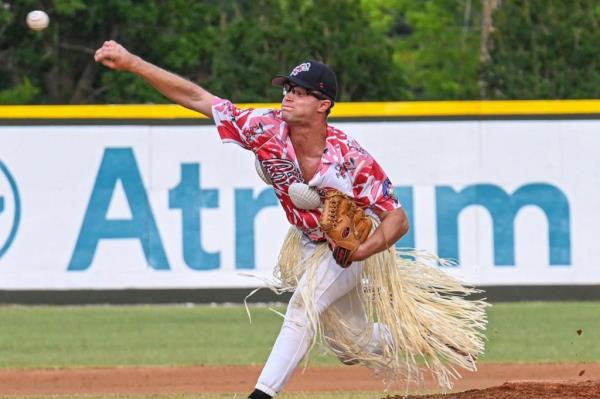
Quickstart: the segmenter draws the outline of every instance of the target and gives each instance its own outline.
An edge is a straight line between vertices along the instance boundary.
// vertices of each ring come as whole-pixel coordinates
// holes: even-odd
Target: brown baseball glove
[[[319,221],[322,230],[328,239],[335,259],[340,266],[344,268],[348,267],[351,263],[351,258],[358,248],[360,244],[368,238],[372,225],[371,219],[367,217],[362,209],[355,204],[353,200],[337,190],[331,190],[326,193],[324,203],[324,207]]]

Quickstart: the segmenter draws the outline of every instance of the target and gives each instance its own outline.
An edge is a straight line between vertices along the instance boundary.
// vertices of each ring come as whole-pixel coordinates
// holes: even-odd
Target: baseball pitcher
[[[145,61],[113,41],[107,41],[96,51],[95,60],[110,68],[132,72],[141,77],[174,102],[213,118],[222,141],[234,143],[255,154],[260,174],[273,188],[291,225],[274,271],[280,285],[276,289],[294,291],[279,334],[250,399],[272,398],[283,389],[294,370],[313,345],[318,342],[331,351],[345,364],[363,364],[379,374],[389,383],[399,380],[410,382],[421,380],[425,371],[431,371],[442,387],[449,387],[458,376],[457,367],[474,370],[476,357],[482,353],[486,303],[464,298],[475,291],[439,270],[437,266],[445,261],[427,253],[415,251],[398,252],[393,245],[408,231],[407,217],[394,195],[392,184],[379,164],[358,142],[340,130],[328,124],[327,118],[337,98],[337,80],[332,70],[322,63],[312,60],[299,63],[288,75],[276,76],[271,83],[284,89],[281,109],[240,109],[228,100],[217,97],[195,84]],[[311,205],[297,195],[298,183],[318,201]]]

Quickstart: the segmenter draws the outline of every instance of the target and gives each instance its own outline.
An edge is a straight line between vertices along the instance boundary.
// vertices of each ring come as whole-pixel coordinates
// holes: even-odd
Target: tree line
[[[338,75],[341,101],[594,98],[600,86],[600,71],[596,66],[600,57],[599,36],[600,2],[584,0],[203,0],[145,0],[0,0],[0,104],[164,103],[169,101],[133,74],[111,71],[93,61],[94,50],[105,40],[114,39],[145,59],[198,83],[217,95],[239,102],[280,101],[280,90],[269,85],[272,76],[289,72],[292,67],[306,59],[317,59],[330,65]],[[26,14],[33,9],[44,9],[50,16],[50,26],[40,33],[29,30],[25,23]]]

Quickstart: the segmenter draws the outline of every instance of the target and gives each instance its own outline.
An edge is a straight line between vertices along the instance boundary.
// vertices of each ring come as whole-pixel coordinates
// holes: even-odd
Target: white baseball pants
[[[315,332],[309,327],[302,301],[298,301],[301,291],[306,283],[305,276],[300,280],[297,288],[288,305],[283,325],[257,383],[256,388],[270,395],[274,396],[281,391],[297,366],[307,352],[314,337]],[[358,293],[363,263],[355,261],[350,267],[343,269],[337,264],[329,252],[319,266],[317,272],[317,287],[315,291],[315,298],[319,314],[333,305],[347,326],[358,334],[368,328],[368,321]],[[374,353],[380,351],[384,340],[381,326],[376,323],[373,329],[373,337],[365,349]],[[315,245],[308,240],[304,240],[303,257],[307,256],[315,250]]]

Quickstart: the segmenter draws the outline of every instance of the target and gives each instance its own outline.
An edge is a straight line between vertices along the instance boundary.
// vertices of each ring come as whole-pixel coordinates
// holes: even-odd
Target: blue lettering
[[[236,268],[241,269],[253,269],[256,267],[255,262],[255,220],[257,215],[263,208],[278,206],[278,201],[272,188],[264,189],[256,198],[254,198],[252,189],[235,189],[235,196],[236,252]]]
[[[451,186],[436,186],[436,208],[438,252],[441,257],[459,260],[458,222],[460,214],[465,208],[475,205],[481,206],[489,212],[492,222],[494,262],[498,266],[515,266],[514,221],[519,211],[526,206],[536,206],[542,210],[548,222],[549,262],[551,266],[571,265],[570,207],[566,196],[558,187],[543,183],[532,183],[519,187],[512,195],[494,184],[472,184],[457,192]],[[148,264],[156,270],[169,270],[169,264],[132,148],[107,148],[104,153],[72,256],[68,266],[69,271],[87,270],[91,265],[100,239],[138,239]],[[177,186],[168,191],[169,209],[181,209],[183,259],[188,267],[195,270],[210,270],[219,269],[221,261],[220,252],[207,252],[202,245],[202,209],[219,207],[219,189],[202,189],[201,180],[201,165],[197,163],[181,164],[181,179]],[[244,188],[234,190],[235,208],[235,264],[237,269],[256,269],[256,218],[264,208],[277,207],[278,201],[271,187],[254,194],[254,189]],[[410,186],[396,186],[394,191],[405,210],[411,227],[408,233],[395,245],[399,248],[415,248],[414,189]],[[122,186],[131,215],[129,219],[108,219],[108,210],[119,181]],[[0,213],[5,212],[6,198],[0,195]]]
[[[201,234],[202,230],[201,213],[201,208],[217,208],[219,200],[219,193],[217,189],[202,189],[200,178],[200,164],[194,163],[194,164],[181,164],[181,180],[179,185],[169,191],[169,207],[172,209],[181,209],[182,219],[183,255],[185,263],[192,269],[197,270],[208,270],[220,268],[220,252],[210,253],[204,250],[201,243]]]
[[[169,269],[169,265],[136,161],[135,156],[131,148],[109,148],[104,151],[103,157],[74,251],[68,267],[68,271],[76,271],[88,269],[94,257],[98,243],[102,239],[109,239],[132,238],[139,240],[148,264],[153,268],[159,270]],[[106,215],[118,181],[121,181],[132,217],[130,220],[108,220]]]
[[[396,244],[397,248],[415,248],[415,228],[413,211],[414,207],[413,194],[413,188],[408,186],[404,186],[402,187],[394,187],[394,191],[400,203],[404,209],[407,215],[409,224],[409,230],[406,235],[401,238]]]
[[[547,215],[549,230],[550,264],[554,266],[559,265],[569,265],[571,261],[570,234],[570,216],[568,200],[562,191],[554,186],[547,184],[538,183],[522,186],[510,196],[498,186],[487,184],[480,184],[468,186],[458,193],[449,186],[436,187],[438,242],[438,251],[441,257],[459,260],[458,245],[458,216],[463,209],[472,205],[480,205],[487,209],[492,218],[494,243],[494,261],[497,266],[511,266],[515,265],[514,244],[514,220],[517,213],[521,208],[529,205],[538,206]]]
[[[0,259],[10,247],[16,236],[20,222],[21,211],[20,198],[16,182],[4,163],[0,159],[0,177],[4,175],[9,185],[12,192],[13,198],[14,213],[12,223],[12,227],[10,228],[8,236],[4,242],[5,243],[0,243]],[[4,196],[0,196],[0,213],[3,213],[6,209],[6,203],[7,201]]]

